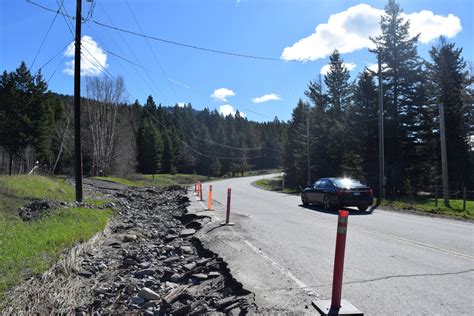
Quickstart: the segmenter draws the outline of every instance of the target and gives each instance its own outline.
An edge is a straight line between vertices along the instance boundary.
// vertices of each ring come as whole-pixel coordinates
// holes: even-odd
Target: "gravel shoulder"
[[[123,314],[127,313],[149,315],[194,315],[211,313],[237,315],[257,312],[254,296],[232,277],[226,263],[215,253],[205,248],[196,236],[200,229],[211,221],[210,216],[187,213],[188,200],[186,190],[177,188],[166,190],[154,188],[126,188],[96,181],[85,183],[96,186],[87,189],[101,192],[112,202],[107,205],[115,210],[116,214],[105,230],[89,240],[76,246],[65,253],[54,266],[42,275],[29,278],[7,294],[7,304],[1,312],[7,314],[35,313],[46,314],[52,313],[84,315],[93,314]]]

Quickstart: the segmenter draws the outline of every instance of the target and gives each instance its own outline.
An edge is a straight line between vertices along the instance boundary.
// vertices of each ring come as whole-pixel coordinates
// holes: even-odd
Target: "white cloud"
[[[320,74],[325,75],[329,72],[330,68],[330,64],[327,64],[323,66],[320,71]],[[357,65],[353,63],[343,63],[344,66],[350,71],[354,69]]]
[[[367,69],[372,71],[376,73],[378,73],[378,63],[373,63],[375,64],[372,64],[368,66],[366,66]],[[389,66],[385,63],[383,63],[382,66],[382,72],[386,71],[387,70],[387,66]]]
[[[331,15],[326,23],[317,25],[314,33],[298,41],[291,46],[285,48],[282,53],[281,58],[287,60],[313,61],[330,55],[334,49],[338,49],[340,53],[349,53],[360,49],[373,47],[373,44],[368,37],[374,37],[378,35],[380,31],[379,23],[380,17],[385,11],[372,7],[366,4],[360,4],[351,7],[344,11]],[[451,14],[447,16],[436,15],[430,11],[424,10],[422,11],[404,15],[411,23],[410,31],[412,36],[421,33],[419,42],[426,43],[442,35],[449,37],[454,37],[462,28],[459,18]]]
[[[456,16],[449,14],[447,17],[438,15],[434,15],[434,13],[426,10],[405,15],[410,21],[410,34],[414,36],[420,33],[419,41],[423,43],[427,43],[434,39],[435,39],[442,35],[451,38],[453,37],[462,30],[460,19]]]
[[[107,56],[100,46],[90,36],[84,35],[81,39],[81,76],[98,76],[108,67],[107,60]],[[66,62],[66,68],[62,71],[69,75],[74,75],[74,60],[70,60],[72,61]],[[64,54],[67,57],[74,57],[75,53],[75,45],[72,41],[68,46]]]
[[[270,93],[272,94],[266,94],[260,97],[256,97],[251,99],[252,102],[256,103],[260,103],[269,101],[274,100],[281,100],[280,96],[274,93]]]
[[[234,110],[233,106],[229,105],[230,104],[220,105],[218,112],[223,115],[226,116],[230,115],[235,116],[236,112],[236,110]],[[239,111],[241,117],[246,117],[246,114],[242,112]]]
[[[178,101],[177,106],[182,108],[186,107],[186,103],[180,102],[179,103]]]
[[[216,100],[224,102],[228,102],[226,98],[231,96],[235,96],[235,94],[232,90],[225,88],[218,88],[220,89],[216,89],[211,96],[213,98]]]

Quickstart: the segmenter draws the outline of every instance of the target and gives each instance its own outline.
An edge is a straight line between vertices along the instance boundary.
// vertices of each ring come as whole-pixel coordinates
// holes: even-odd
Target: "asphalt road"
[[[250,184],[266,175],[254,177],[231,179],[204,184],[204,199],[207,199],[208,184],[213,184],[214,211],[204,211],[208,202],[197,202],[192,193],[190,211],[211,216],[214,222],[200,232],[205,245],[222,256],[227,261],[234,276],[248,289],[256,294],[256,298],[262,312],[278,312],[315,313],[311,300],[330,299],[337,223],[337,213],[325,211],[317,207],[303,207],[299,197],[260,189]],[[378,209],[371,213],[351,210],[348,226],[342,298],[348,300],[367,315],[472,315],[474,308],[474,224],[466,222],[386,211]],[[236,226],[220,226],[224,211],[228,187],[232,188],[231,220]]]

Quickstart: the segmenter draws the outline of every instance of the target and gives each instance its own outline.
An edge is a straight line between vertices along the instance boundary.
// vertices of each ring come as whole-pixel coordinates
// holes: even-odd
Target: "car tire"
[[[323,205],[324,209],[329,210],[333,210],[334,207],[333,206],[331,202],[330,196],[328,195],[324,195],[323,200]]]
[[[366,211],[369,207],[369,205],[360,205],[359,207],[358,205],[358,210],[361,211]]]
[[[305,206],[309,205],[306,194],[304,193],[302,193],[301,196],[301,200],[303,205]]]

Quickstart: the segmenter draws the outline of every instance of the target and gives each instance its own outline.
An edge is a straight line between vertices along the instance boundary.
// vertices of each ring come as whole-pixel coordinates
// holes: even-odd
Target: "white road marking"
[[[304,290],[310,295],[319,297],[319,294],[307,287],[309,286],[300,280],[295,276],[288,270],[278,263],[271,258],[265,253],[248,241],[248,240],[244,239],[244,241],[250,248],[251,249],[261,257],[269,262],[277,269],[296,283],[296,285]]]

